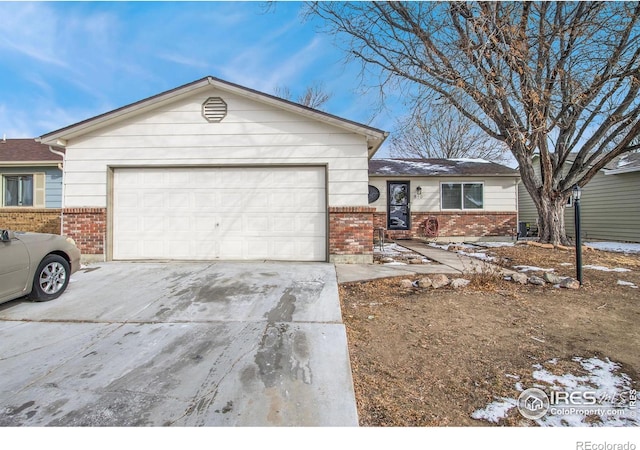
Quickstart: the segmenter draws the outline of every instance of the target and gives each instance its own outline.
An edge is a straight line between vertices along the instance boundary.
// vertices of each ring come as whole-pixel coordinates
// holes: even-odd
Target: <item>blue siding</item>
[[[44,166],[7,167],[0,166],[0,174],[20,174],[41,173],[45,173],[45,208],[61,208],[62,202],[62,190],[63,180],[62,171],[56,167]]]
[[[61,170],[57,168],[47,167],[44,171],[46,175],[45,196],[45,208],[60,208],[62,204],[62,192],[63,178]]]

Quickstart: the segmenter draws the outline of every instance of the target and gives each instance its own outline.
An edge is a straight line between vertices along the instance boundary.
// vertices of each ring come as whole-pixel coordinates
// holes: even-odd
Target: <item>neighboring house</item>
[[[191,260],[204,259],[293,260],[345,262],[373,262],[373,208],[368,205],[368,162],[387,136],[385,132],[244,87],[211,77],[202,79],[44,135],[37,140],[43,144],[60,146],[65,148],[63,231],[73,237],[85,255],[108,260],[164,259]]]
[[[517,230],[519,172],[500,164],[478,159],[372,159],[369,163],[369,180],[371,193],[370,204],[376,208],[375,227],[384,228],[387,237],[393,239],[403,239],[425,236],[424,223],[429,220],[437,222],[439,239],[458,241],[469,240],[515,238]]]
[[[584,239],[623,241],[628,242],[640,242],[640,153],[629,153],[615,159],[593,177],[582,189],[581,202],[581,234]],[[524,185],[519,185],[519,191],[520,221],[537,226],[538,214],[534,204]],[[565,210],[565,228],[568,236],[575,236],[574,221],[574,209],[571,198]],[[536,154],[534,161],[534,167],[538,166]],[[567,170],[571,163],[570,160],[567,164]]]
[[[0,182],[2,191],[0,202],[0,228],[12,229],[19,231],[29,231],[53,233],[59,234],[61,230],[60,225],[61,206],[63,186],[61,165],[62,157],[51,152],[48,145],[41,144],[32,139],[2,139],[0,143]]]

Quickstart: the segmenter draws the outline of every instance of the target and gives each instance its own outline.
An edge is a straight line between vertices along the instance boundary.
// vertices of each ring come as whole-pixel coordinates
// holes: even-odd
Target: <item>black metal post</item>
[[[583,282],[582,275],[582,249],[581,240],[580,217],[580,194],[574,196],[574,206],[575,234],[576,256],[576,267],[577,279],[582,287]]]

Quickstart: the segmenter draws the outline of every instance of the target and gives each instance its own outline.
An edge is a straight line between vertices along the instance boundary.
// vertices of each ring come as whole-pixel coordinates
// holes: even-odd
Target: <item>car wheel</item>
[[[45,257],[39,265],[34,276],[32,291],[30,297],[35,301],[47,301],[55,299],[64,292],[69,282],[70,272],[70,267],[68,262],[62,257],[58,255],[52,254]]]

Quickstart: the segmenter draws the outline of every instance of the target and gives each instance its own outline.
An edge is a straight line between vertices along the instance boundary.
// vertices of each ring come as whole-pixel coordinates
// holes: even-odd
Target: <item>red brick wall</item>
[[[411,230],[387,230],[386,237],[392,239],[405,239],[421,236],[420,226],[429,216],[434,216],[438,219],[439,227],[439,236],[456,237],[472,236],[477,237],[500,236],[515,236],[517,232],[517,212],[479,212],[462,211],[460,212],[441,212],[411,213]],[[374,219],[374,227],[387,227],[387,214],[377,212]]]
[[[0,228],[18,231],[60,234],[60,219],[61,209],[57,209],[31,208],[27,209],[23,208],[2,208],[0,211]]]
[[[64,227],[63,232],[75,240],[76,244],[83,254],[104,254],[105,250],[106,226],[106,208],[65,208],[63,214]]]
[[[330,255],[373,255],[373,214],[376,208],[366,207],[329,207],[329,251]]]

